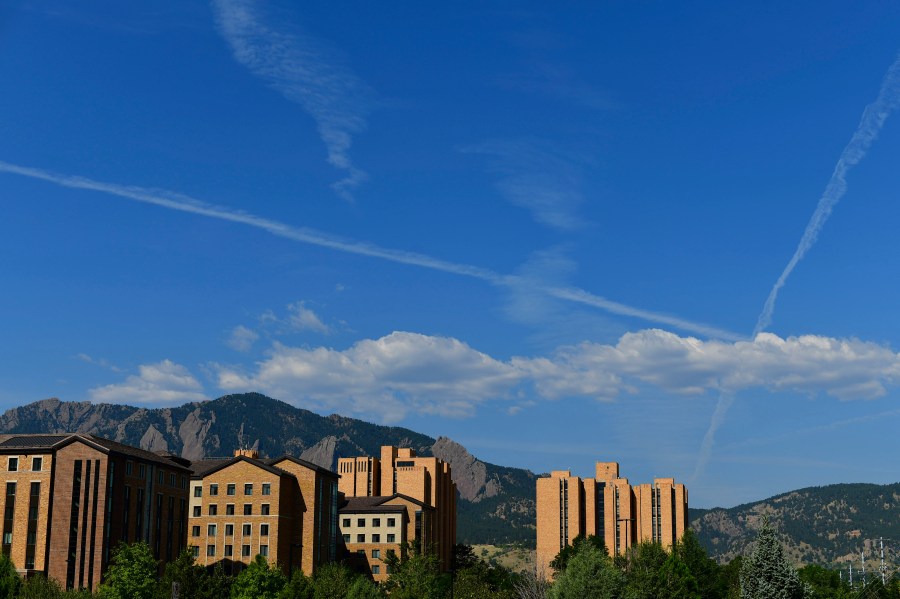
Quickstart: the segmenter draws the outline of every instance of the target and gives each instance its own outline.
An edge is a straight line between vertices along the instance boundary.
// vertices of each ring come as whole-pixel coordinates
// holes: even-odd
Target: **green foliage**
[[[593,599],[622,599],[625,586],[625,575],[613,565],[613,561],[604,550],[597,548],[594,543],[585,542],[580,544],[568,559],[565,567],[559,574],[549,593],[550,599],[583,599],[589,597]]]
[[[278,599],[314,599],[315,588],[312,580],[303,573],[301,569],[295,569],[290,579],[278,595]]]
[[[316,570],[313,578],[314,586],[314,599],[330,599],[334,597],[346,597],[350,589],[358,575],[345,566],[340,564],[333,563],[324,565]]]
[[[364,577],[358,576],[351,585],[346,595],[347,599],[382,599],[386,596],[375,583]]]
[[[154,592],[156,587],[157,563],[148,544],[142,542],[130,544],[121,544],[117,546],[113,553],[110,564],[103,582],[98,589],[98,596],[102,599],[153,599]]]
[[[42,575],[34,575],[27,579],[22,586],[18,595],[19,599],[61,599],[65,596],[64,591],[57,581],[49,579]]]
[[[4,554],[0,554],[0,599],[12,599],[16,598],[21,587],[22,581],[9,557]]]
[[[668,554],[660,544],[646,542],[635,545],[627,552],[625,569],[627,581],[624,594],[625,599],[699,599],[700,595],[697,583],[689,568],[675,550]]]
[[[392,553],[385,560],[391,574],[385,584],[385,589],[392,599],[442,599],[449,588],[449,576],[441,574],[438,558],[431,552],[421,553],[408,546],[402,552],[402,558]]]
[[[812,597],[812,590],[800,578],[797,572],[786,559],[783,548],[774,530],[769,523],[768,518],[764,518],[757,539],[756,547],[752,553],[743,563],[740,575],[741,595],[742,599],[808,599]]]
[[[186,549],[173,561],[166,564],[164,573],[157,586],[155,594],[156,599],[170,599],[174,582],[180,584],[180,598],[185,599],[214,599],[214,597],[207,594],[208,584],[208,576],[204,567],[196,565],[191,551]]]
[[[682,538],[676,545],[673,551],[685,565],[696,581],[700,596],[706,599],[726,599],[728,591],[728,579],[723,574],[722,569],[707,553],[701,544],[695,532],[691,529],[687,529]]]
[[[286,584],[287,580],[280,568],[271,566],[265,557],[257,555],[248,567],[243,570],[234,580],[231,587],[230,599],[278,599],[279,594]]]
[[[743,564],[743,556],[738,556],[726,565],[720,568],[720,579],[725,591],[725,595],[726,599],[741,599],[740,574]]]
[[[851,595],[849,584],[842,582],[839,572],[816,565],[811,564],[801,568],[798,572],[800,579],[811,587],[812,591],[812,596],[816,599],[836,599],[849,598]]]
[[[573,539],[571,544],[563,548],[551,562],[550,566],[558,573],[565,570],[569,561],[579,550],[584,543],[590,545],[604,553],[608,554],[605,544],[602,538],[594,535],[578,535]]]

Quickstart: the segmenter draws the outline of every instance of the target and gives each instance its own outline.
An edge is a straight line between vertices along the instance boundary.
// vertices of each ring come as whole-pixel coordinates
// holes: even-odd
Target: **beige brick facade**
[[[668,548],[681,538],[687,525],[688,493],[683,484],[676,484],[673,478],[656,478],[653,483],[633,486],[628,483],[628,479],[619,477],[619,465],[614,462],[597,462],[595,479],[582,479],[566,471],[554,471],[547,477],[539,478],[536,483],[536,522],[537,532],[536,555],[537,563],[547,576],[552,574],[550,563],[556,555],[578,535],[600,536],[611,553],[624,553],[632,544],[645,541],[657,542]]]
[[[392,446],[382,446],[380,458],[370,457],[341,458],[338,462],[338,473],[340,477],[339,489],[347,498],[358,497],[389,497],[399,493],[434,508],[433,538],[426,540],[423,547],[434,547],[444,569],[449,569],[452,555],[452,549],[456,541],[456,487],[452,479],[450,465],[434,457],[418,457],[411,448],[400,448]]]
[[[97,588],[108,564],[112,548],[120,541],[140,539],[147,541],[161,565],[175,556],[184,546],[189,471],[184,460],[155,454],[90,435],[61,434],[57,435],[3,435],[0,439],[0,468],[5,469],[5,482],[0,499],[0,509],[4,515],[2,547],[22,574],[44,573],[67,588]],[[141,486],[143,498],[140,527],[137,521],[131,486]],[[127,473],[142,473],[141,479]]]
[[[271,564],[280,566],[287,572],[297,567],[310,576],[318,566],[335,559],[337,547],[337,477],[335,473],[292,457],[262,460],[242,454],[227,460],[217,460],[206,469],[203,460],[195,465],[196,473],[191,483],[191,495],[188,542],[199,563],[207,566],[222,562],[228,571],[235,572],[247,565],[258,555],[264,555]]]

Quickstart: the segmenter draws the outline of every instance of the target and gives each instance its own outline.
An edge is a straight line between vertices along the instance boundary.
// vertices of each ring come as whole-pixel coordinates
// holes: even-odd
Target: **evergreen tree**
[[[278,599],[279,594],[285,586],[287,581],[285,576],[279,568],[270,566],[266,558],[261,555],[257,555],[252,563],[236,577],[231,587],[231,599]]]
[[[744,560],[740,575],[741,599],[812,599],[811,589],[800,578],[797,572],[787,560],[782,546],[769,522],[767,517],[764,517],[753,552]]]
[[[593,543],[581,543],[574,553],[568,560],[566,568],[559,574],[549,593],[550,599],[620,599],[623,595],[625,584],[624,574],[614,566],[612,560],[604,550],[598,549]]]
[[[158,565],[149,546],[144,541],[131,544],[119,544],[114,551],[103,582],[99,587],[98,596],[102,599],[152,599],[157,583],[157,569]]]

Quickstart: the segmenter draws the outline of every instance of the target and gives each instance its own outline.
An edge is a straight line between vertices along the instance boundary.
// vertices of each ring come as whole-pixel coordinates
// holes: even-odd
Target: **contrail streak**
[[[889,116],[900,104],[900,56],[886,72],[877,99],[865,109],[858,127],[840,156],[833,173],[793,255],[771,290],[756,324],[753,336],[770,326],[779,290],[786,284],[789,276],[808,251],[816,242],[818,235],[831,213],[834,207],[844,195],[847,189],[846,176],[849,170],[863,159]]]
[[[847,191],[846,176],[849,170],[863,159],[889,116],[900,104],[900,55],[885,74],[877,97],[874,102],[866,107],[856,130],[841,154],[830,179],[792,257],[770,291],[753,332],[753,338],[766,329],[771,323],[778,294],[797,265],[817,240],[818,235],[836,205]],[[735,398],[732,394],[722,393],[719,398],[709,427],[704,437],[693,476],[695,480],[704,470],[710,458],[716,432],[723,422]]]
[[[293,226],[245,212],[206,203],[186,195],[175,192],[102,182],[78,176],[63,175],[36,168],[22,166],[0,161],[0,171],[48,182],[67,188],[90,190],[178,211],[241,224],[266,231],[271,234],[303,243],[324,247],[338,251],[475,278],[498,286],[512,284],[522,279],[516,275],[506,275],[481,267],[446,261],[423,254],[381,247],[373,244],[343,239],[310,228]],[[696,323],[668,315],[629,306],[600,297],[578,288],[566,287],[543,287],[543,291],[554,297],[602,309],[607,312],[672,326],[695,333],[726,340],[735,340],[740,337],[735,333],[700,323]]]

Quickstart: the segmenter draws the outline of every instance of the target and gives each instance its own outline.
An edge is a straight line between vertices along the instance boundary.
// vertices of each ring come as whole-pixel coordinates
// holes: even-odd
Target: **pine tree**
[[[742,599],[811,599],[812,595],[810,587],[801,581],[798,573],[786,559],[782,546],[769,522],[767,517],[764,517],[753,552],[743,563],[740,574],[741,594]]]

